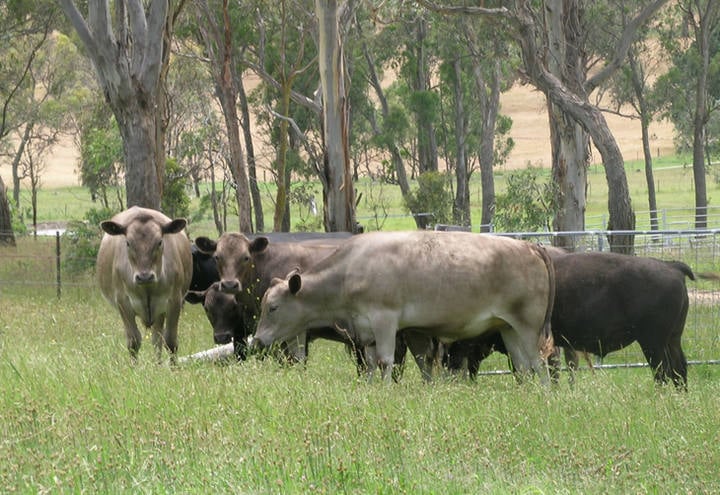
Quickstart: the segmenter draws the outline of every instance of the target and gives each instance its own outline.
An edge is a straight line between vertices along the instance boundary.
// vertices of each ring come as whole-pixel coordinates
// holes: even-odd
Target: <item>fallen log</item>
[[[179,357],[179,363],[183,364],[192,362],[203,361],[217,361],[226,359],[230,357],[234,356],[234,348],[232,343],[219,346],[203,351],[198,352],[188,356]]]

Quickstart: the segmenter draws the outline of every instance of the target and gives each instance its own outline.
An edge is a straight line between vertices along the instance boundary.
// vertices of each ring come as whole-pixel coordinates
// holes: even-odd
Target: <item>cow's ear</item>
[[[124,235],[126,232],[126,228],[113,221],[109,220],[107,221],[103,221],[100,225],[103,231],[112,236],[119,235]]]
[[[176,234],[180,232],[185,229],[187,224],[187,220],[183,218],[178,218],[180,219],[175,219],[170,222],[162,227],[163,234]]]
[[[290,288],[290,293],[294,295],[298,293],[301,288],[301,276],[296,273],[290,276],[288,280],[289,290]]]
[[[216,242],[207,237],[202,236],[195,239],[195,244],[201,252],[207,253],[211,253],[210,254],[215,252],[217,246]]]
[[[268,247],[269,241],[267,237],[258,237],[252,241],[249,246],[250,253],[258,253],[263,251]]]
[[[187,291],[185,295],[185,301],[191,304],[204,304],[205,298],[207,291]]]

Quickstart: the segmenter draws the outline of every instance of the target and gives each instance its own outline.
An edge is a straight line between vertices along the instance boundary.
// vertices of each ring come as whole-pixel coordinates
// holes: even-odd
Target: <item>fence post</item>
[[[61,297],[61,253],[60,232],[56,230],[56,276],[57,298],[60,299]]]

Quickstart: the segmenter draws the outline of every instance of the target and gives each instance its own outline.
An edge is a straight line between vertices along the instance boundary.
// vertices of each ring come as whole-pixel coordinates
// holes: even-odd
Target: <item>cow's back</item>
[[[609,253],[577,253],[554,257],[557,284],[556,298],[552,319],[553,332],[559,345],[567,341],[573,347],[603,356],[628,345],[646,333],[663,338],[663,329],[675,325],[676,320],[682,317],[683,323],[688,303],[685,276],[693,273],[687,265],[667,263],[653,258],[645,258]]]
[[[337,252],[320,263],[325,266],[336,265],[335,271],[344,279],[341,298],[344,304],[360,304],[364,301],[382,301],[385,306],[401,309],[401,328],[417,326],[432,327],[446,331],[449,338],[463,338],[452,333],[482,320],[505,319],[516,316],[519,307],[537,302],[542,314],[546,313],[549,294],[549,276],[547,264],[531,244],[497,236],[459,232],[435,232],[416,231],[410,232],[360,234],[347,241]]]

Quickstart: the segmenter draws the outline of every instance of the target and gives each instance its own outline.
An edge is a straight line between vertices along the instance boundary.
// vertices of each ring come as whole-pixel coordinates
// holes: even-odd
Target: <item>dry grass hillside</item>
[[[544,96],[529,85],[516,87],[502,96],[501,111],[513,119],[512,136],[516,143],[506,168],[521,168],[530,163],[537,166],[550,167],[550,148],[546,109]],[[43,187],[59,187],[79,184],[76,171],[77,152],[69,141],[56,147],[42,176]],[[638,121],[607,114],[606,117],[626,160],[636,160],[642,158],[642,145],[639,125]],[[673,150],[673,129],[670,123],[654,123],[651,128],[652,148],[654,156],[671,154]],[[0,172],[7,185],[10,180],[10,167],[2,166]],[[600,162],[599,152],[593,151],[593,162]]]

